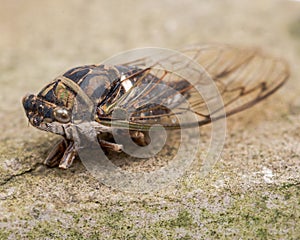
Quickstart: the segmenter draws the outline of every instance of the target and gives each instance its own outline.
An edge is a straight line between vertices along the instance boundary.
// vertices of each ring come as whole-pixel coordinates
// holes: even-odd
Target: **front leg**
[[[44,164],[50,167],[54,167],[58,166],[67,148],[68,144],[67,140],[66,139],[62,139],[58,142],[57,142],[48,155],[44,162]]]
[[[70,141],[59,164],[59,168],[65,169],[69,168],[72,164],[74,160],[77,155],[77,151],[75,147],[75,145],[73,141]]]
[[[64,169],[69,168],[72,164],[77,154],[74,143],[73,141],[67,141],[66,139],[62,139],[56,144],[50,152],[44,163],[46,165],[50,167],[54,167],[59,166],[59,168],[63,168]]]
[[[60,168],[65,169],[69,168],[72,164],[75,158],[78,154],[75,145],[73,141],[69,141],[65,139],[62,139],[56,144],[50,152],[44,163],[46,165],[50,167],[54,167],[58,166]],[[103,140],[104,139],[99,139],[99,143],[102,148],[110,150],[117,152],[121,152],[123,150],[123,146],[122,145]]]
[[[50,167],[57,167],[65,169],[70,167],[72,164],[77,154],[74,143],[73,141],[67,141],[66,139],[62,139],[56,144],[49,154],[44,163],[45,164]]]
[[[69,168],[72,164],[75,158],[78,154],[76,148],[76,144],[72,141],[71,141],[66,149],[62,158],[59,164],[59,168],[65,169]],[[118,152],[122,151],[123,148],[122,145],[117,144],[105,141],[106,140],[99,140],[101,147],[112,150]]]

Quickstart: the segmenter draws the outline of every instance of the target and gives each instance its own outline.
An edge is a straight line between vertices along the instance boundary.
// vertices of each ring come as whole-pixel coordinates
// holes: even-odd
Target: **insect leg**
[[[107,149],[117,152],[121,152],[123,150],[123,146],[120,144],[118,144],[106,141],[102,139],[98,139],[99,143],[101,146],[102,147],[106,149]]]
[[[69,142],[69,144],[65,151],[63,156],[59,164],[59,168],[65,169],[69,168],[72,164],[77,154],[77,153],[74,142],[72,141],[73,142]]]
[[[67,147],[67,141],[64,139],[62,139],[55,145],[48,155],[45,161],[44,160],[44,164],[50,167],[54,167],[58,166],[62,158]]]

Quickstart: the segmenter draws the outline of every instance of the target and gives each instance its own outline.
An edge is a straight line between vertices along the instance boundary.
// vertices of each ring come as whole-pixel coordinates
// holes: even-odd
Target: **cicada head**
[[[24,97],[22,101],[25,111],[29,121],[33,126],[43,130],[53,132],[58,134],[62,134],[62,130],[60,130],[59,126],[69,123],[73,120],[71,114],[74,100],[75,93],[64,85],[60,80],[55,80],[40,91],[38,95],[31,94]]]

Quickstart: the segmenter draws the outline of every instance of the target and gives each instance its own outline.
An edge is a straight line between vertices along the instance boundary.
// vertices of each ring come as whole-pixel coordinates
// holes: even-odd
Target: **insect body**
[[[110,132],[111,127],[127,128],[133,141],[139,145],[144,146],[150,142],[148,131],[154,124],[159,124],[169,130],[203,125],[226,116],[223,112],[218,115],[218,108],[214,113],[214,118],[206,107],[204,100],[198,92],[196,87],[188,79],[184,79],[170,71],[158,68],[159,62],[149,66],[144,65],[147,56],[134,62],[118,65],[87,65],[74,68],[66,72],[42,89],[38,95],[28,95],[23,98],[23,105],[30,123],[36,128],[62,135],[64,139],[58,143],[50,153],[45,163],[50,166],[58,166],[62,168],[69,168],[77,154],[77,147],[72,137],[68,136],[66,129],[87,113],[92,112],[91,121],[95,126],[99,126],[98,137],[99,144],[104,148],[116,151],[121,151],[123,146],[114,142]],[[256,50],[250,49],[241,49],[225,45],[209,45],[185,49],[183,53],[203,66],[215,83],[224,102],[225,113],[228,116],[248,108],[272,94],[287,80],[289,73],[286,65],[283,61],[266,56]],[[187,112],[194,112],[197,116],[197,121],[179,123],[176,114],[183,115]],[[178,64],[174,59],[170,57],[170,64]],[[188,101],[188,105],[184,104],[182,97]],[[85,106],[92,106],[92,111]],[[181,66],[188,68],[187,64]]]

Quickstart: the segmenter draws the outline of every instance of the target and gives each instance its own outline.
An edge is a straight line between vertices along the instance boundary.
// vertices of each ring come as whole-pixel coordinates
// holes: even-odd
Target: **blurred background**
[[[8,137],[14,133],[14,128],[25,123],[20,103],[22,96],[27,93],[34,93],[59,74],[72,67],[85,64],[98,63],[111,56],[120,52],[134,48],[152,46],[176,49],[193,44],[202,44],[214,42],[234,44],[244,46],[258,47],[290,61],[293,76],[299,76],[297,69],[299,63],[300,41],[300,3],[296,1],[275,0],[251,1],[226,0],[222,1],[206,1],[188,0],[183,3],[169,0],[159,1],[97,1],[93,0],[85,1],[80,0],[68,1],[2,0],[0,11],[0,67],[1,71],[0,80],[1,84],[0,107],[1,127],[7,129],[0,138]],[[290,81],[288,88],[300,90],[300,83]]]
[[[243,1],[234,0],[214,1],[206,1],[188,0],[183,3],[169,0],[159,1],[98,1],[94,0],[84,1],[80,0],[68,1],[2,0],[0,11],[0,64],[1,74],[0,117],[6,130],[0,138],[9,137],[16,134],[15,127],[25,126],[20,103],[22,96],[27,93],[36,93],[47,83],[64,71],[72,67],[83,64],[98,63],[111,56],[120,52],[134,48],[152,46],[176,49],[192,44],[202,44],[214,42],[237,44],[244,46],[256,46],[282,57],[290,63],[293,74],[297,74],[297,68],[299,61],[300,43],[300,3],[296,1],[271,0]],[[300,85],[296,82],[289,83],[291,90],[300,89]]]
[[[31,239],[70,239],[148,239],[200,239],[231,238],[248,239],[300,239],[299,209],[300,109],[300,2],[284,0],[257,0],[253,1],[225,0],[146,1],[142,0],[109,1],[95,0],[54,0],[50,1],[30,0],[1,0],[0,15],[0,226],[0,239]],[[21,104],[22,97],[28,93],[36,93],[51,80],[68,69],[78,65],[99,63],[118,52],[140,47],[159,47],[177,49],[193,44],[204,44],[214,42],[257,47],[289,62],[291,77],[285,86],[273,96],[250,110],[228,119],[228,135],[221,161],[207,178],[200,180],[189,178],[155,196],[137,196],[115,191],[99,183],[78,164],[69,171],[43,168],[36,163],[42,163],[53,143],[52,136],[29,126]]]

